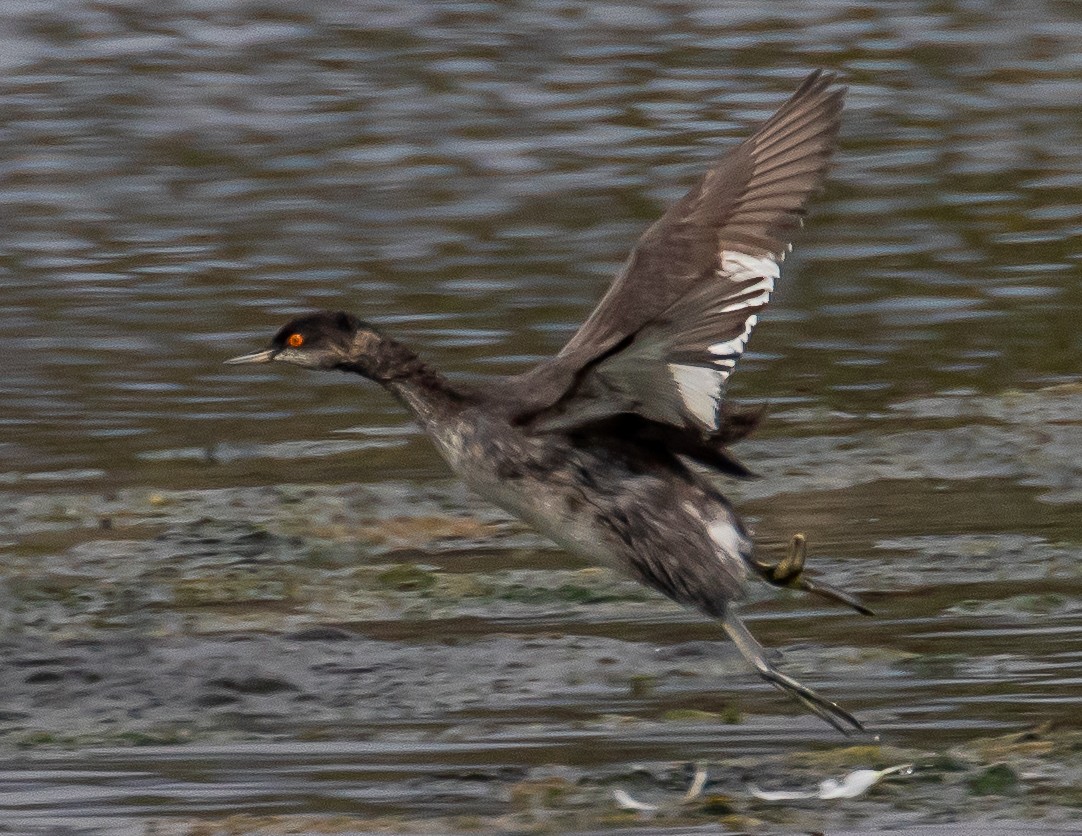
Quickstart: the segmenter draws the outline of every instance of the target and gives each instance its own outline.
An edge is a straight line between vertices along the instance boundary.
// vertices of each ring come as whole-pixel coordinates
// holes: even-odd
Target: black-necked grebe
[[[575,554],[616,568],[680,603],[720,620],[725,632],[762,677],[790,693],[814,713],[844,733],[864,728],[852,715],[775,668],[732,608],[753,572],[769,582],[817,592],[866,612],[854,598],[804,577],[804,539],[795,537],[789,555],[775,566],[756,561],[751,536],[727,500],[689,461],[699,464],[707,474],[750,475],[726,448],[756,427],[760,413],[723,406],[725,386],[774,287],[791,235],[800,225],[805,203],[821,182],[835,143],[845,91],[831,74],[816,71],[756,133],[726,154],[692,189],[645,232],[601,302],[560,353],[526,373],[477,387],[451,382],[422,362],[412,350],[346,312],[320,312],[298,317],[279,330],[266,350],[235,358],[228,363],[286,362],[310,368],[352,372],[384,385],[414,414],[454,471],[483,496],[520,517]]]

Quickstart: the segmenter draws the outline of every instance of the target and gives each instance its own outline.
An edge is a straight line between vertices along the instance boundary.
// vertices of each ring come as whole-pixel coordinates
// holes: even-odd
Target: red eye
[[[293,333],[287,338],[287,343],[290,347],[297,348],[301,347],[304,343],[304,337],[299,333]]]

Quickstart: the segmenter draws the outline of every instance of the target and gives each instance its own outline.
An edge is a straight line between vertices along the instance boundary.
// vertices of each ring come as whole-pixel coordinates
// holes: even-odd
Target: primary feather
[[[563,431],[592,424],[612,415],[630,413],[707,438],[725,434],[723,404],[726,385],[780,276],[780,264],[800,223],[807,200],[820,185],[836,140],[845,90],[830,73],[815,72],[754,134],[731,150],[681,199],[644,233],[599,305],[557,356],[509,382],[511,394],[519,398],[516,420],[538,431]]]

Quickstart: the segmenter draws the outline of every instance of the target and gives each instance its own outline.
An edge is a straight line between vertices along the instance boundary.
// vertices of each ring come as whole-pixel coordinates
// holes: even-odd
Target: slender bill
[[[226,364],[234,365],[237,364],[254,364],[271,362],[275,357],[278,352],[274,348],[239,356],[223,361]]]

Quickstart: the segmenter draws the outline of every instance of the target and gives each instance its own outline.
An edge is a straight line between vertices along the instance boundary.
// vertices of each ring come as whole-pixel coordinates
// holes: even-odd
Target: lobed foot
[[[730,611],[722,620],[723,628],[744,657],[756,670],[763,679],[788,693],[804,705],[807,709],[848,737],[855,732],[866,733],[864,725],[851,714],[793,678],[783,673],[768,661],[765,650],[752,635],[740,619]]]
[[[867,731],[864,725],[852,715],[835,703],[823,697],[813,690],[768,664],[762,667],[756,666],[761,677],[765,680],[785,691],[802,703],[805,707],[843,734],[849,736],[855,731],[863,733]]]
[[[775,585],[788,586],[800,578],[805,568],[807,549],[806,536],[802,533],[796,533],[791,539],[786,554],[781,561],[768,569],[768,580]]]
[[[805,591],[850,607],[864,615],[875,615],[856,596],[807,577],[804,573],[807,551],[806,536],[799,532],[792,537],[786,554],[781,561],[773,565],[755,562],[755,566],[765,580],[775,586],[798,589]]]

